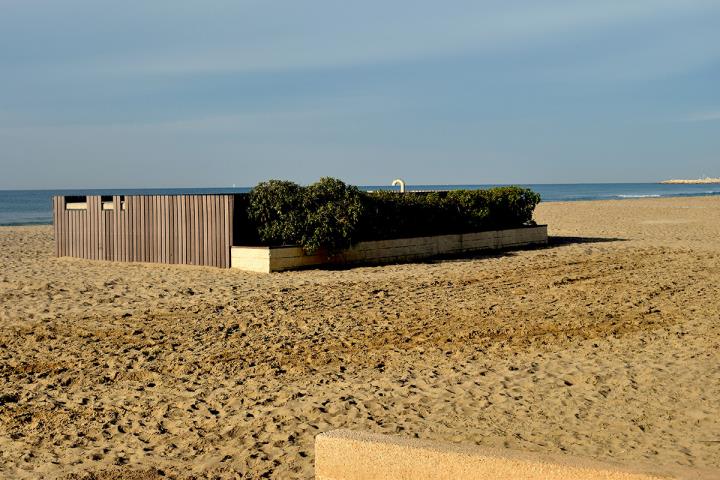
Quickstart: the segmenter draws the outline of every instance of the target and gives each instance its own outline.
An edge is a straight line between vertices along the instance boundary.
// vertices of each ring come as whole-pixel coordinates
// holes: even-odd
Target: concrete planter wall
[[[697,480],[718,479],[718,471],[674,466],[664,467],[642,464],[617,464],[566,455],[535,453],[405,438],[371,433],[337,430],[317,435],[315,442],[315,479],[320,480],[396,480],[400,479],[425,480],[504,480],[508,479],[529,480],[664,480],[670,479]]]
[[[231,250],[231,267],[249,271],[266,273],[304,268],[322,265],[351,265],[388,263],[426,259],[439,256],[540,244],[547,244],[547,225],[472,233],[361,242],[351,248],[333,256],[321,251],[313,255],[306,255],[300,247],[252,247],[234,246]]]

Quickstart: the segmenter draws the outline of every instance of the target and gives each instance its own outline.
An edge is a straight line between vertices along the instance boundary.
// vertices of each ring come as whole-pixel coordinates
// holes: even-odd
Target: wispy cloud
[[[719,110],[698,112],[692,113],[678,118],[676,121],[684,123],[690,123],[711,122],[720,121],[720,108]]]
[[[131,19],[120,17],[119,21],[140,22],[125,26],[139,33],[136,38],[114,38],[114,30],[125,31],[115,26],[107,32],[90,32],[106,39],[106,43],[127,47],[105,51],[94,48],[92,40],[77,44],[70,52],[43,59],[44,65],[60,63],[67,70],[114,75],[169,75],[241,73],[301,69],[345,67],[453,55],[484,53],[531,48],[548,41],[573,41],[579,35],[615,28],[619,26],[701,14],[708,10],[718,11],[718,2],[710,0],[651,0],[587,2],[562,1],[513,3],[461,1],[439,8],[436,2],[427,0],[391,4],[371,0],[354,3],[319,0],[310,6],[288,2],[282,5],[258,2],[238,2],[231,8],[222,2],[165,12],[150,7],[134,8],[141,13]],[[96,8],[80,2],[78,9]],[[157,25],[161,25],[164,36],[156,34]]]
[[[359,21],[340,25],[317,25],[314,30],[306,31],[292,27],[282,35],[265,37],[261,46],[240,34],[227,43],[218,42],[208,49],[206,44],[181,50],[173,49],[138,54],[126,59],[118,57],[108,63],[100,62],[95,66],[116,74],[214,74],[344,67],[402,61],[410,61],[456,55],[497,53],[531,49],[548,42],[569,40],[577,36],[644,21],[676,18],[686,14],[697,14],[710,5],[703,1],[682,3],[653,0],[632,2],[602,2],[595,4],[558,2],[554,5],[527,4],[522,8],[487,8],[481,3],[467,4],[467,8],[438,11],[435,5],[413,5],[414,12],[402,11],[402,22],[390,13],[387,19],[370,19],[361,21],[366,12],[358,11]],[[328,7],[331,19],[337,12],[337,7]],[[704,49],[697,48],[695,57],[702,55]]]

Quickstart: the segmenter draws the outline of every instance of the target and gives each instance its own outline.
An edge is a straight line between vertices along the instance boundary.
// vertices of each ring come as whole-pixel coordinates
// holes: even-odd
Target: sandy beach
[[[113,263],[53,257],[52,227],[0,227],[0,478],[312,478],[313,440],[316,434],[339,427],[415,437],[585,456],[603,460],[720,468],[720,197],[541,203],[536,212],[536,221],[549,224],[550,247],[460,259],[333,271],[317,270],[269,275],[202,267]]]

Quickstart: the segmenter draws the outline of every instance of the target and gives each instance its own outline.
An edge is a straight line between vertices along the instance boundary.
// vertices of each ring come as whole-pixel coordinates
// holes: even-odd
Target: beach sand
[[[549,224],[550,247],[453,260],[333,271],[316,270],[268,275],[199,267],[98,262],[53,257],[51,227],[0,227],[0,478],[306,478],[313,474],[313,437],[320,432],[341,428],[543,452],[563,452],[604,460],[720,468],[720,198],[710,197],[540,204],[536,221]]]

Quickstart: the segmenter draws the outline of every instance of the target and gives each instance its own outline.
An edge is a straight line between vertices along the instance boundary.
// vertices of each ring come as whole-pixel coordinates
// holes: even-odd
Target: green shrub
[[[365,193],[336,179],[325,177],[313,185],[302,187],[294,183],[274,180],[262,183],[253,189],[248,198],[248,220],[257,232],[256,237],[265,244],[278,245],[298,244],[309,254],[323,248],[331,254],[342,250],[359,241],[463,233],[520,226],[532,223],[533,212],[541,197],[531,190],[515,186],[499,187],[483,190],[458,190],[443,192],[411,192],[403,193],[384,191]]]
[[[449,191],[444,199],[444,203],[447,210],[452,213],[453,223],[460,231],[480,231],[485,229],[490,225],[489,219],[492,206],[487,194],[487,190],[456,190]]]
[[[480,230],[517,226],[526,224],[532,221],[532,215],[535,208],[540,201],[540,196],[532,190],[515,186],[497,187],[485,190],[461,190],[449,191],[445,200],[449,207],[462,218],[461,223],[465,231]]]
[[[257,231],[257,237],[263,244],[282,245],[299,244],[307,253],[313,253],[322,247],[333,253],[337,252],[350,246],[362,211],[362,192],[356,187],[347,185],[339,180],[327,177],[305,188],[292,182],[272,180],[258,184],[250,193],[247,208],[249,220]]]
[[[261,183],[254,187],[250,193],[247,207],[248,217],[257,231],[259,240],[264,243],[274,245],[296,244],[305,232],[306,216],[303,209],[304,195],[304,188],[290,181],[269,180]]]
[[[336,253],[351,246],[363,208],[361,198],[363,193],[356,187],[347,185],[340,180],[325,177],[305,189],[304,198],[305,227],[299,242],[305,251],[309,253],[315,252],[322,247],[327,249],[331,253]]]
[[[365,194],[364,202],[364,210],[359,231],[359,240],[374,240],[420,236],[436,235],[447,231],[449,225],[453,224],[452,220],[453,214],[443,203],[444,192],[418,193],[402,193],[387,191],[379,191]]]

